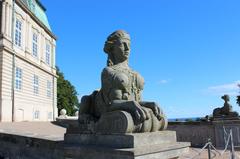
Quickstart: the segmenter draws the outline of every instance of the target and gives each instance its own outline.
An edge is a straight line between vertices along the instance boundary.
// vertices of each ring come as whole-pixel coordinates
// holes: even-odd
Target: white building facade
[[[0,0],[0,21],[1,23],[0,28],[1,32],[0,37],[0,122],[36,121],[53,121],[57,116],[57,79],[55,65],[55,58],[56,38],[52,32],[45,12],[46,10],[39,0]]]

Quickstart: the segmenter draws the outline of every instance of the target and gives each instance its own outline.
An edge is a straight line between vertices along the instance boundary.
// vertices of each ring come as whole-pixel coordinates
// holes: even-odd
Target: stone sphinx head
[[[229,102],[230,100],[230,99],[229,95],[226,95],[225,93],[225,95],[221,97],[225,102]]]
[[[105,43],[104,48],[104,52],[108,54],[108,60],[107,65],[110,66],[120,63],[125,62],[123,61],[128,61],[130,50],[130,37],[128,33],[122,30],[118,30],[109,35]]]

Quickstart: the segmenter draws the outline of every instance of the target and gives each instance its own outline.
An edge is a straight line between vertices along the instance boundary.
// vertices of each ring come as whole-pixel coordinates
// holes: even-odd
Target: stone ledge
[[[63,159],[64,154],[63,152],[63,148],[64,144],[63,143],[63,138],[62,140],[56,139],[51,138],[51,140],[45,138],[45,136],[36,136],[33,134],[22,133],[24,136],[12,134],[8,134],[0,133],[0,159],[1,157],[13,159],[17,158],[26,159]]]
[[[65,143],[68,144],[77,144],[82,146],[87,145],[94,145],[106,147],[117,148],[134,148],[144,146],[148,146],[166,143],[172,143],[176,142],[176,132],[172,131],[158,131],[160,132],[144,133],[124,134],[101,135],[99,134],[65,134]]]
[[[41,140],[54,141],[58,142],[59,141],[63,141],[64,139],[62,135],[46,135],[34,133],[29,132],[25,132],[9,131],[10,130],[6,131],[0,129],[0,139],[6,136],[8,136],[12,138],[21,138],[19,137],[26,138],[37,139]]]
[[[235,124],[239,125],[240,124],[240,120],[228,120],[218,119],[220,120],[215,120],[214,119],[213,124],[217,125],[215,124],[221,124],[219,125],[224,124]]]
[[[64,153],[65,159],[77,159],[81,158],[88,159],[159,159],[157,158],[166,159],[171,159],[179,157],[183,153],[188,152],[189,147],[191,143],[183,142],[185,143],[176,142],[176,135],[175,131],[157,131],[159,132],[145,133],[121,134],[69,134],[65,134],[65,144]]]
[[[176,158],[182,154],[188,152],[188,151],[190,144],[188,143],[180,143],[176,142],[176,143],[163,144],[148,146],[144,146],[136,148],[116,149],[94,146],[79,146],[81,147],[73,146],[66,146],[65,149],[65,156],[70,159],[84,158],[85,159],[152,159],[159,158],[163,159]]]

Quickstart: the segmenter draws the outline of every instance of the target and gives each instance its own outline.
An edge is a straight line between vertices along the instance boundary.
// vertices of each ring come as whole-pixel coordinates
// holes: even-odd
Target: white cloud
[[[169,80],[164,79],[159,81],[158,80],[158,84],[165,84],[169,82]]]
[[[240,87],[239,89],[240,80],[236,81],[231,83],[225,84],[214,86],[208,87],[207,92],[215,95],[221,95],[226,94],[235,96],[235,95],[239,94]]]

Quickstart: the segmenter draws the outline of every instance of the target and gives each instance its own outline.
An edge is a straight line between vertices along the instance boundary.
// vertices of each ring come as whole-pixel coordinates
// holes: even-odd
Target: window
[[[38,57],[38,35],[35,33],[33,33],[33,37],[32,41],[33,39],[32,44],[32,53],[34,57]]]
[[[34,112],[34,119],[39,119],[40,117],[40,110],[39,112],[38,110]]]
[[[48,112],[48,119],[51,120],[52,118],[52,112]]]
[[[18,67],[16,67],[15,78],[15,87],[17,90],[21,90],[22,88],[22,69],[21,69]]]
[[[51,82],[49,81],[47,81],[47,97],[51,97]]]
[[[22,43],[21,45],[22,41],[22,22],[21,21],[17,19],[15,25],[15,45],[19,47],[21,47]]]
[[[34,75],[33,82],[33,88],[34,94],[38,94],[39,92],[38,87],[39,89],[39,79],[37,75]]]
[[[48,44],[46,44],[46,62],[49,66],[50,64],[50,45]]]

